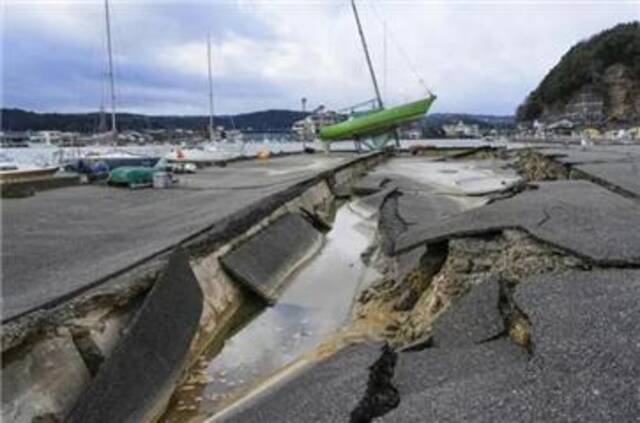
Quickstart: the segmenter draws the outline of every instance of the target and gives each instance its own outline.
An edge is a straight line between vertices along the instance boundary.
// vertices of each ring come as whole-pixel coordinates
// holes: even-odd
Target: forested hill
[[[94,132],[98,129],[100,118],[99,113],[64,114],[58,113],[38,113],[17,109],[1,109],[2,117],[2,129],[6,131],[45,130],[55,130],[77,132]],[[214,118],[215,125],[222,125],[229,129],[235,127],[244,131],[267,132],[287,131],[295,121],[304,117],[306,113],[298,111],[282,110],[268,110],[227,116],[218,116]],[[150,116],[138,114],[117,113],[118,130],[169,129],[179,128],[184,129],[202,130],[208,126],[208,116]]]
[[[635,21],[618,25],[595,35],[574,45],[549,72],[535,90],[531,92],[522,105],[518,108],[517,117],[519,121],[530,121],[536,119],[547,120],[564,117],[568,114],[587,121],[600,118],[602,124],[613,121],[630,122],[640,121],[640,22]],[[586,110],[588,114],[580,115],[579,107]],[[601,106],[601,113],[596,109]]]

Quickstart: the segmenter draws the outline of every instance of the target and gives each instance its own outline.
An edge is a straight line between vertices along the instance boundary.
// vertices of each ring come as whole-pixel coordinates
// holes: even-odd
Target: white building
[[[452,138],[477,138],[481,136],[480,130],[478,124],[466,124],[460,120],[457,124],[447,124],[443,125],[443,130],[446,136]]]

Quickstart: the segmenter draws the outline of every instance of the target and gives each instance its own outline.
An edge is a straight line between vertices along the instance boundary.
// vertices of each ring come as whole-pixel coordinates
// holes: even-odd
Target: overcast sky
[[[342,108],[371,98],[373,93],[348,0],[182,0],[110,0],[118,108],[125,111],[158,114],[206,114],[208,110],[206,38],[209,32],[212,39],[216,113],[236,113],[270,108],[297,109],[303,96],[308,98],[310,108],[322,103],[331,108]],[[434,111],[510,114],[573,43],[618,23],[640,19],[640,1],[482,1],[358,0],[362,19],[386,102],[391,104],[417,98],[425,94],[425,85],[439,95]],[[2,106],[35,110],[72,112],[95,110],[107,99],[104,6],[103,0],[4,0],[2,30]],[[384,57],[384,21],[387,28],[387,61]]]

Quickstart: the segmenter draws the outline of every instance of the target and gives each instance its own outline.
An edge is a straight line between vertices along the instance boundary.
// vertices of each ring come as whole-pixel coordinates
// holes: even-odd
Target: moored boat
[[[53,175],[59,170],[59,166],[41,166],[30,164],[24,164],[16,162],[5,156],[0,156],[0,183],[10,182],[48,177]]]

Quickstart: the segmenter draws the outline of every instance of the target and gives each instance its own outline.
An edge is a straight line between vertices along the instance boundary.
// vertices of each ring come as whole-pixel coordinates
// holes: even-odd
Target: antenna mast
[[[351,3],[357,25],[362,44],[370,74],[373,84],[379,108],[384,108],[383,104],[375,73],[371,60],[366,41],[361,24],[356,5],[355,0],[351,0]]]
[[[207,55],[208,71],[209,93],[209,141],[213,143],[214,133],[214,124],[213,120],[214,106],[213,92],[212,69],[212,65],[211,38],[209,33],[207,40]]]
[[[105,11],[106,25],[107,39],[108,53],[109,71],[111,98],[111,129],[112,135],[115,139],[117,129],[116,124],[116,107],[115,88],[113,66],[112,49],[111,34],[110,21],[109,4],[108,0],[105,0]]]

